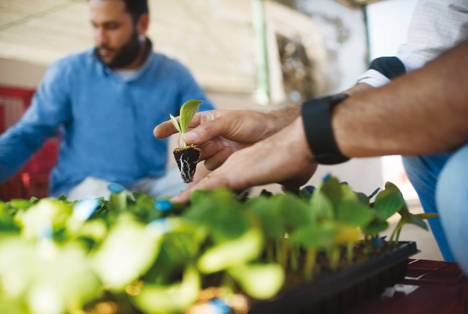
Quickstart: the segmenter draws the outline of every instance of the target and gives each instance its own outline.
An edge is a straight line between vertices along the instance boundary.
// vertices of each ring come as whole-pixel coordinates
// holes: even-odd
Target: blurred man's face
[[[90,16],[93,29],[93,35],[98,54],[102,62],[106,65],[112,68],[122,68],[126,66],[136,59],[140,51],[141,47],[139,39],[138,27],[130,15],[126,10],[125,2],[121,0],[90,0]]]

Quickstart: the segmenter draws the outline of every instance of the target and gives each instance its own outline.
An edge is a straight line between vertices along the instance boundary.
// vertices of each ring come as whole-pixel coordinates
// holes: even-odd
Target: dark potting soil
[[[339,261],[335,270],[331,268],[329,259],[324,252],[319,252],[317,255],[317,259],[314,268],[312,281],[317,280],[343,270],[347,269],[360,263],[362,263],[400,246],[400,243],[392,244],[383,241],[381,249],[376,249],[372,252],[366,254],[364,253],[365,249],[364,244],[359,244],[354,247],[353,256],[350,262],[348,259],[346,249],[341,250]],[[305,284],[306,282],[303,272],[305,261],[305,251],[301,251],[298,262],[299,264],[298,270],[294,272],[290,270],[286,274],[285,284],[284,285],[282,291],[286,292],[294,289],[301,285]]]
[[[378,293],[383,292],[386,287],[393,286],[396,282],[404,279],[407,268],[409,257],[418,252],[415,242],[402,242],[395,244],[384,242],[381,249],[368,254],[364,254],[365,250],[364,245],[357,245],[354,249],[352,261],[348,261],[346,253],[342,252],[335,271],[331,270],[325,254],[318,254],[314,273],[313,281],[306,282],[302,271],[290,272],[286,273],[286,281],[282,290],[272,299],[266,301],[251,300],[251,308],[248,314],[303,313],[332,314],[341,313],[350,307],[354,306]],[[304,258],[300,258],[299,265],[304,265]]]
[[[178,166],[181,173],[182,178],[186,184],[192,182],[201,153],[201,151],[197,146],[191,145],[187,147],[178,148],[174,149],[173,154]]]

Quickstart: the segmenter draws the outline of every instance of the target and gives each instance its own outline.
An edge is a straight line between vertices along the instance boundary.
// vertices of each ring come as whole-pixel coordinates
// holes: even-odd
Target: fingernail
[[[189,142],[193,143],[197,141],[198,139],[198,137],[196,133],[192,132],[189,132],[184,135],[184,140],[185,142]]]

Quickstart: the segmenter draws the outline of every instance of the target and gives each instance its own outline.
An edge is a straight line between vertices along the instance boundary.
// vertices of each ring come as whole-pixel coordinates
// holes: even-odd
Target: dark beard
[[[123,46],[121,48],[110,62],[104,62],[98,52],[97,55],[102,63],[111,68],[123,68],[125,67],[135,60],[140,52],[141,48],[141,44],[139,40],[139,36],[137,32],[136,27],[135,30],[127,43]],[[105,45],[97,47],[98,50],[100,48],[113,49]]]

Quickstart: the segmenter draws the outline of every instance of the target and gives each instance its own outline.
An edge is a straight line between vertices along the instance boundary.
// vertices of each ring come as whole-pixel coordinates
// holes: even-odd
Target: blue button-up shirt
[[[85,52],[69,56],[55,62],[49,67],[32,101],[31,105],[19,122],[0,136],[0,182],[14,175],[34,152],[40,149],[47,138],[56,135],[60,128],[62,137],[58,161],[51,173],[50,182],[50,194],[54,196],[66,193],[88,176],[96,177],[129,186],[139,179],[147,176],[158,177],[164,174],[168,156],[168,139],[155,139],[152,132],[155,126],[169,119],[169,114],[178,115],[182,104],[191,99],[204,100],[198,111],[213,109],[213,106],[187,69],[178,62],[158,53],[151,52],[139,73],[131,80],[125,81],[98,60],[94,54],[94,48]]]

